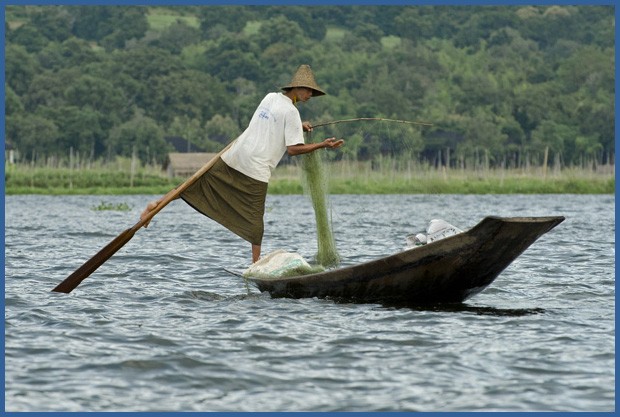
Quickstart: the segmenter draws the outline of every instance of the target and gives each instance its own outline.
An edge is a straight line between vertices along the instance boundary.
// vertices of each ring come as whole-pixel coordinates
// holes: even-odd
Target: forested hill
[[[433,122],[431,128],[412,126],[398,130],[400,136],[360,133],[360,128],[342,126],[338,133],[349,141],[338,157],[369,159],[382,155],[423,159],[435,158],[440,150],[453,166],[469,166],[483,155],[488,164],[511,167],[542,163],[544,154],[563,166],[613,163],[614,151],[614,9],[610,6],[212,6],[142,7],[116,6],[6,6],[6,140],[26,162],[67,157],[70,149],[89,159],[111,159],[136,152],[144,163],[162,161],[169,149],[165,137],[183,137],[205,151],[216,151],[244,129],[260,99],[268,92],[288,83],[299,63],[311,64],[319,85],[329,93],[302,106],[302,115],[314,123],[357,117],[376,117]]]

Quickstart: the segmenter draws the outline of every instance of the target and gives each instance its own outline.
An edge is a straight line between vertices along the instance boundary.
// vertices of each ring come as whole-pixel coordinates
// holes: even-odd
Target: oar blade
[[[54,292],[69,293],[74,289],[86,278],[90,275],[100,266],[119,250],[134,236],[136,229],[134,228],[129,228],[124,231],[95,255],[86,262],[79,268],[53,289]]]

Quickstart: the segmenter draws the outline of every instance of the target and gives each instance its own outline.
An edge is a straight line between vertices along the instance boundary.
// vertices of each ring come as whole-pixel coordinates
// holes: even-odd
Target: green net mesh
[[[321,152],[312,152],[302,156],[302,182],[306,193],[310,195],[316,218],[317,238],[318,250],[315,259],[316,263],[325,267],[329,267],[338,265],[341,258],[337,251],[334,237],[331,226],[331,220],[328,214],[328,204],[327,200],[328,188],[328,177],[321,159]]]

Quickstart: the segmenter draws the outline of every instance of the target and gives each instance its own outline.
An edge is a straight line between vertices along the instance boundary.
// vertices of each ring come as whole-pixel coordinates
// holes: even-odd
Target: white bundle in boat
[[[301,255],[280,249],[272,252],[261,258],[242,273],[244,277],[252,276],[262,278],[277,278],[304,275],[323,271],[324,268],[317,266],[311,266]]]
[[[426,230],[426,234],[422,233],[412,234],[406,237],[407,244],[406,249],[411,249],[409,248],[420,246],[451,236],[464,232],[462,230],[441,219],[432,219],[429,224]]]
[[[451,236],[464,232],[462,230],[448,223],[444,220],[440,219],[431,220],[427,229],[427,243],[433,242]]]

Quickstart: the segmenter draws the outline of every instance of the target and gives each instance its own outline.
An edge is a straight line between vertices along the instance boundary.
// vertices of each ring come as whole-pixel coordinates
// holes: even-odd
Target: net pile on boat
[[[243,277],[255,277],[264,279],[275,278],[290,277],[321,272],[326,269],[319,265],[310,265],[301,255],[280,249],[272,252],[263,257],[253,264],[243,272]]]

